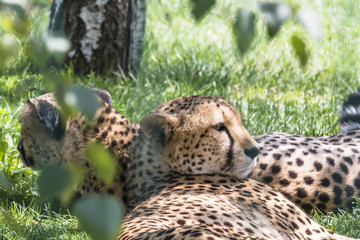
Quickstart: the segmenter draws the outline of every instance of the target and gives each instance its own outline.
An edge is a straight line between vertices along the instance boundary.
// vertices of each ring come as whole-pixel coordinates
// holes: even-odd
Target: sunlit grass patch
[[[333,232],[341,233],[356,238],[360,238],[360,199],[358,198],[354,201],[356,207],[349,211],[340,210],[336,213],[329,213],[325,215],[320,213],[314,214],[313,218],[322,225]]]
[[[59,210],[53,210],[50,202],[41,207],[36,203],[25,204],[6,201],[0,209],[0,234],[5,239],[59,239],[71,237],[71,239],[89,239],[89,237],[81,230],[75,217],[65,210],[63,213],[58,213]]]

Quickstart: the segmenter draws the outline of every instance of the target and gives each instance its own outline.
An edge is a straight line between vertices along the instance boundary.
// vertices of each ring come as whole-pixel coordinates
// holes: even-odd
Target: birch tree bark
[[[92,0],[84,1],[62,0],[54,0],[51,9],[51,17],[49,27],[49,31],[54,34],[65,34],[69,39],[72,45],[67,57],[66,64],[71,64],[76,74],[86,74],[92,71],[98,74],[121,72],[127,75],[131,71],[135,73],[140,69],[142,51],[145,26],[145,0]]]
[[[131,17],[130,40],[130,52],[129,57],[130,67],[132,71],[135,75],[140,68],[143,46],[146,22],[145,23],[146,15],[146,0],[131,0]]]

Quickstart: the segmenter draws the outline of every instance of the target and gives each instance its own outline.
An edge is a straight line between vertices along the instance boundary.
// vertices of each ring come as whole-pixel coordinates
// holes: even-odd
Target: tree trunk
[[[145,12],[146,14],[146,0],[131,0],[131,18],[130,41],[130,51],[129,60],[131,71],[136,74],[139,69],[140,69],[142,53],[143,49],[143,43],[146,23],[145,21],[146,17]]]
[[[51,10],[49,28],[49,32],[56,36],[56,35],[63,36],[64,34],[65,18],[64,11],[64,7],[63,0],[53,0],[53,2],[51,6]]]
[[[145,0],[92,0],[84,1],[62,0],[54,0],[51,11],[51,15],[49,31],[55,34],[65,33],[72,44],[72,47],[68,54],[66,63],[72,65],[76,74],[86,74],[92,71],[98,74],[121,72],[128,76],[129,71],[135,72],[140,68],[143,40],[145,28]]]

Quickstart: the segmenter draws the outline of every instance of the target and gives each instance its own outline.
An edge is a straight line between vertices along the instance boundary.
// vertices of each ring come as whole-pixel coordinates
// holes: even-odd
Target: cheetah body
[[[122,234],[119,239],[275,239],[348,239],[348,238],[331,233],[312,220],[302,211],[280,193],[262,183],[252,179],[239,180],[233,176],[219,175],[195,175],[194,170],[190,169],[186,176],[179,174],[175,168],[177,164],[168,164],[168,152],[157,148],[153,140],[154,135],[148,128],[159,129],[158,124],[148,124],[146,116],[141,122],[141,131],[131,159],[129,165],[130,174],[126,183],[130,206],[136,207],[127,216],[124,221]],[[165,146],[172,147],[173,138],[176,138],[176,133],[181,132],[188,128],[181,125],[176,127],[170,126],[162,122],[160,128],[164,128],[165,136]],[[161,105],[154,114],[171,114],[172,107],[172,101]],[[177,147],[182,149],[183,153],[187,155],[186,146],[175,140]],[[205,134],[207,128],[202,129],[197,127],[195,133],[199,135]],[[175,157],[173,161],[182,161],[188,157],[183,155],[179,157]],[[202,150],[204,155],[208,150],[206,143]],[[200,108],[207,105],[209,103],[201,103]],[[178,119],[184,116],[173,114]],[[196,137],[195,147],[200,139]],[[229,125],[224,120],[226,129]],[[172,156],[177,152],[172,150]],[[194,112],[185,112],[190,115]],[[193,136],[188,133],[184,136]],[[181,104],[175,107],[181,108]]]
[[[360,197],[360,130],[355,130],[336,135],[320,137],[307,137],[283,133],[271,133],[254,137],[262,148],[258,157],[258,164],[253,170],[252,178],[267,184],[273,187],[278,191],[282,192],[288,198],[307,212],[318,209],[323,212],[327,212],[340,208],[349,208],[353,207],[354,197]]]
[[[167,239],[174,234],[174,239],[199,239],[201,235],[221,239],[229,239],[241,236],[246,239],[349,239],[329,232],[310,219],[298,208],[281,194],[255,180],[239,180],[249,173],[248,169],[253,167],[254,157],[249,157],[252,148],[257,145],[242,126],[240,116],[226,101],[215,98],[189,97],[191,104],[183,99],[172,101],[160,106],[153,114],[144,118],[139,132],[139,125],[130,122],[111,108],[106,102],[98,112],[96,119],[89,124],[87,120],[73,119],[69,121],[59,144],[59,161],[69,162],[80,159],[82,166],[89,168],[89,178],[80,188],[81,193],[119,191],[119,197],[125,192],[128,209],[132,210],[124,221],[124,225],[122,239],[142,239],[146,237],[153,239]],[[112,151],[118,160],[120,174],[112,186],[105,186],[93,173],[83,150],[87,143],[98,139]],[[26,142],[35,138],[30,125],[31,121],[36,121],[36,116],[32,119],[25,113],[22,117],[22,141],[20,151],[25,159],[35,153],[39,156],[44,149],[39,149]],[[237,176],[237,166],[245,167],[246,171]],[[194,104],[200,110],[198,115],[191,110]],[[191,114],[199,116],[191,120]],[[28,127],[23,123],[30,119]],[[215,163],[216,168],[212,168],[210,162]],[[251,226],[252,221],[260,224]],[[203,175],[218,173],[223,175]],[[202,116],[208,116],[204,122]],[[254,175],[260,176],[254,169]],[[39,151],[28,151],[35,148]],[[235,158],[229,161],[229,156]],[[215,111],[217,114],[208,114]],[[229,155],[230,150],[235,152]],[[190,175],[184,176],[178,173]],[[74,146],[80,147],[75,150]]]
[[[281,194],[276,192],[270,187],[251,179],[238,180],[227,176],[213,175],[202,175],[200,176],[173,176],[168,179],[168,183],[154,191],[151,198],[140,204],[126,216],[123,226],[123,233],[119,239],[253,239],[298,239],[348,239],[348,238],[331,233],[312,220],[302,211]]]

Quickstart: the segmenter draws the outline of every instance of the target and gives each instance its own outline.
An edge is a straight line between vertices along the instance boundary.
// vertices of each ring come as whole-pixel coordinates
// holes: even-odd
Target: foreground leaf
[[[67,54],[70,49],[71,45],[70,41],[64,36],[56,36],[49,34],[45,34],[44,37],[44,42],[49,53],[58,64],[62,64]]]
[[[264,14],[268,32],[269,38],[273,38],[280,29],[280,28],[292,14],[291,7],[287,4],[283,3],[261,2],[260,1],[259,5],[261,12]]]
[[[297,17],[299,21],[304,27],[309,34],[316,39],[320,39],[322,35],[322,31],[320,19],[318,15],[314,12],[309,10],[300,10],[297,15]]]
[[[73,86],[65,92],[64,100],[67,105],[80,112],[86,116],[90,119],[94,118],[96,112],[100,106],[100,104],[94,92],[89,89],[82,87],[77,86]]]
[[[0,141],[0,160],[3,161],[5,160],[5,154],[8,148],[8,143],[4,141]],[[0,137],[2,137],[1,134]]]
[[[44,198],[53,199],[57,197],[61,197],[61,195],[66,193],[73,188],[74,184],[74,180],[70,171],[70,170],[62,166],[49,165],[44,168],[41,173],[37,181],[39,188],[40,196]]]
[[[6,177],[1,171],[0,173],[0,188],[2,188],[8,191],[11,191],[12,186],[11,185],[9,181]]]
[[[11,65],[16,59],[18,57],[21,50],[21,44],[19,40],[13,35],[9,34],[5,34],[1,36],[0,37],[0,69]]]
[[[108,196],[103,196],[93,195],[79,200],[75,203],[74,208],[75,215],[78,217],[80,225],[85,231],[91,235],[93,239],[106,240],[115,239],[115,238],[119,231],[122,219],[124,215],[123,207],[116,198]]]
[[[92,143],[87,146],[86,153],[89,158],[91,162],[94,166],[97,172],[99,177],[106,183],[108,184],[112,182],[116,173],[117,169],[116,166],[116,162],[112,155],[99,143]]]
[[[16,12],[17,16],[22,20],[23,20],[26,18],[27,14],[27,9],[29,2],[26,0],[0,0],[0,7],[3,6],[9,7],[11,9]]]
[[[291,44],[294,50],[296,55],[300,61],[301,66],[305,67],[304,66],[307,64],[309,58],[305,42],[302,39],[295,35],[294,34],[291,38]]]
[[[195,19],[198,22],[202,20],[205,16],[215,5],[215,0],[190,0],[191,8],[191,13]]]
[[[233,29],[232,27],[234,37],[236,42],[236,44],[241,54],[243,54],[247,51],[251,44],[254,38],[255,34],[255,14],[251,11],[250,11],[243,9],[238,9],[236,13],[235,20],[233,24]]]

